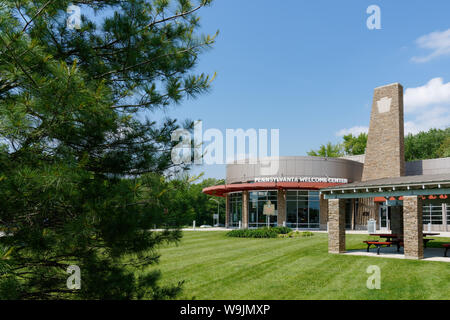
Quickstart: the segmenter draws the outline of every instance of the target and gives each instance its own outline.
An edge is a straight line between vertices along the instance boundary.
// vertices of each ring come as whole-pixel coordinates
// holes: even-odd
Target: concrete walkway
[[[368,230],[346,230],[346,234],[361,234],[368,235],[370,234],[366,231]],[[435,232],[440,234],[438,235],[432,236],[433,238],[436,237],[443,237],[450,238],[450,232],[445,232],[437,231]],[[302,231],[309,231],[319,233],[329,233],[325,230],[299,230]],[[392,232],[388,232],[377,230],[376,234],[377,233],[384,234],[388,233],[389,234]],[[426,233],[429,231],[423,231]],[[434,231],[431,232],[434,233]]]
[[[390,247],[381,247],[379,256],[376,253],[376,248],[371,248],[368,253],[366,249],[356,250],[349,250],[342,254],[346,255],[367,256],[371,257],[388,258],[402,259],[406,259],[406,258],[401,249],[400,253],[397,252],[397,246],[392,246]],[[434,261],[445,262],[450,263],[450,257],[443,257],[445,248],[424,248],[424,259],[418,261]]]
[[[181,230],[186,231],[227,231],[232,230],[231,228],[219,227],[204,228],[196,227],[195,230],[191,227],[189,228],[184,228]],[[365,230],[346,230],[346,234],[363,234],[368,235],[368,232]],[[445,237],[450,238],[450,232],[442,232],[439,231],[435,232],[440,234],[432,237]],[[307,230],[299,229],[299,231],[308,231],[320,233],[329,233],[325,230]],[[377,230],[377,233],[389,233],[391,232],[386,232]],[[153,229],[153,231],[161,231],[164,229]],[[423,231],[426,232],[428,231]]]

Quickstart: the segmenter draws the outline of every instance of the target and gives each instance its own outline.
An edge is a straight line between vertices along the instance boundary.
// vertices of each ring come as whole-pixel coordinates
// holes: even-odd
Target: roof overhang
[[[371,190],[361,191],[341,190],[333,192],[327,193],[322,192],[325,199],[343,199],[364,198],[368,198],[383,197],[388,199],[392,197],[415,196],[444,195],[450,194],[450,188],[441,188],[439,189],[422,189],[412,190],[414,189],[406,190],[390,190],[375,192],[369,191]]]
[[[450,194],[450,177],[447,175],[430,175],[426,176],[407,176],[392,178],[386,178],[353,183],[335,187],[325,188],[320,191],[326,199],[340,199],[363,198],[368,198],[383,197],[387,199],[392,197],[415,196],[444,195]]]

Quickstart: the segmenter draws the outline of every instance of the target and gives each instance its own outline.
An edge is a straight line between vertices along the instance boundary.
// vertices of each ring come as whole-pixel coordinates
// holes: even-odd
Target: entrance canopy
[[[321,193],[328,203],[328,219],[329,253],[342,253],[346,251],[345,237],[346,199],[374,198],[381,197],[388,199],[403,200],[401,205],[393,205],[391,215],[391,227],[392,235],[395,235],[398,248],[403,246],[404,258],[420,259],[424,258],[424,242],[423,223],[423,200],[431,195],[439,198],[450,195],[450,174],[435,174],[431,175],[404,176],[400,177],[375,179],[321,189]],[[388,245],[395,244],[393,240],[384,242],[376,242],[380,245],[384,244]]]
[[[320,190],[325,199],[341,199],[364,198],[370,198],[383,197],[388,199],[406,196],[428,196],[432,195],[437,196],[450,194],[450,174],[437,174],[433,175],[428,175],[406,176],[391,178],[386,178],[357,182],[338,186],[328,187]]]
[[[248,190],[263,190],[286,189],[297,189],[318,190],[324,188],[335,187],[342,184],[338,183],[306,182],[262,182],[260,183],[251,183],[229,184],[214,186],[205,188],[201,191],[209,195],[220,196],[222,197],[231,192],[236,192]]]

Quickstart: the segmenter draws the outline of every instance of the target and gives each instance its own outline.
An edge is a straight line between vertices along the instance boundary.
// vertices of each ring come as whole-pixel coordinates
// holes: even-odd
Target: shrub
[[[306,237],[310,237],[314,235],[312,232],[308,231],[300,232],[302,231],[293,231],[287,227],[273,227],[271,228],[265,227],[261,228],[255,229],[238,229],[230,231],[226,235],[230,237],[251,238],[287,238]]]
[[[291,232],[287,235],[291,238],[299,237],[301,236],[301,232],[297,231],[293,231]]]
[[[289,238],[289,234],[278,234],[278,236],[277,234],[278,238]]]
[[[255,238],[275,238],[280,235],[288,235],[292,230],[287,227],[273,227],[269,228],[264,226],[263,228],[253,229],[238,229],[230,231],[225,235],[232,237]]]
[[[287,234],[287,237],[293,238],[300,237],[310,237],[314,235],[312,232],[308,231],[300,232],[302,231],[292,231]]]
[[[276,234],[290,234],[288,233],[292,232],[292,229],[288,227],[280,226],[276,226],[278,227],[273,227],[269,229],[272,230],[276,232],[278,233]]]

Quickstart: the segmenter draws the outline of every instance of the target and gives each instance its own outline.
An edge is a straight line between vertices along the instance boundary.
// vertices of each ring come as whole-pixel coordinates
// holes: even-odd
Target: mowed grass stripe
[[[446,263],[335,255],[327,253],[327,234],[317,233],[312,238],[272,239],[250,239],[225,237],[225,232],[202,232],[185,232],[184,237],[178,246],[171,246],[161,249],[161,263],[156,267],[163,272],[163,283],[175,283],[180,280],[185,280],[184,293],[180,298],[214,299],[436,299],[450,299],[450,265]],[[370,265],[379,265],[382,272],[382,290],[369,290],[365,287],[368,275],[365,268]],[[364,248],[362,242],[368,236],[362,235],[347,235],[347,247]]]
[[[295,261],[301,267],[307,265],[304,263],[298,263],[306,255],[308,260],[312,251],[321,252],[318,250],[305,250],[305,247],[315,247],[322,241],[321,249],[326,251],[326,246],[323,245],[323,239],[311,238],[304,238],[300,239],[233,239],[240,244],[240,252],[250,251],[250,255],[242,254],[237,254],[240,258],[227,263],[228,259],[224,261],[211,261],[211,267],[216,266],[216,270],[227,270],[227,272],[221,272],[217,275],[212,280],[200,281],[192,289],[198,290],[200,295],[201,293],[215,291],[214,286],[221,287],[225,284],[230,285],[234,283],[239,287],[247,283],[252,287],[251,283],[267,279],[269,282],[283,273],[280,269]],[[255,251],[251,248],[248,248],[248,244],[257,242],[261,248]],[[231,263],[236,267],[234,271],[227,266]],[[235,296],[235,298],[250,298],[247,296]],[[207,274],[202,273],[202,278],[207,278]],[[227,292],[223,292],[220,298],[224,298],[222,295],[226,296]],[[230,256],[232,254],[236,256],[236,251],[230,252]],[[242,264],[246,266],[246,269],[241,268]],[[272,246],[267,246],[268,242]],[[315,265],[315,260],[311,260]],[[204,291],[200,288],[206,288]],[[248,280],[251,282],[243,282]],[[191,279],[194,281],[198,279]]]
[[[169,268],[165,268],[166,271],[174,271],[180,273],[177,271],[187,272],[196,270],[189,270],[187,266],[196,269],[200,267],[207,273],[211,271],[215,271],[220,270],[220,273],[214,277],[221,279],[225,277],[235,277],[235,273],[241,273],[242,266],[249,268],[262,263],[266,260],[272,258],[274,252],[279,252],[274,256],[284,256],[286,251],[292,246],[291,252],[298,250],[294,242],[289,247],[284,239],[276,239],[276,242],[259,239],[228,239],[231,244],[214,253],[206,254],[200,258],[195,255],[196,259],[187,261],[180,261],[174,270],[171,262]],[[266,245],[261,246],[261,240],[265,241]],[[175,256],[167,257],[164,258],[172,260]],[[295,257],[295,251],[288,255]],[[228,270],[225,273],[221,270]],[[203,272],[202,276],[206,276]]]
[[[270,279],[277,275],[281,266],[292,261],[301,259],[297,253],[298,247],[294,241],[282,241],[285,247],[281,250],[277,248],[277,254],[266,253],[260,253],[253,257],[247,256],[225,264],[218,268],[228,271],[217,274],[206,282],[201,282],[193,288],[200,291],[202,287],[205,293],[214,292],[220,292],[220,298],[225,298],[230,290],[235,298],[243,299],[252,297],[235,295],[236,288],[241,288],[252,283],[259,283],[265,281],[264,279]],[[234,268],[229,268],[231,264]]]
[[[192,264],[196,265],[202,263],[213,265],[218,261],[215,260],[223,260],[224,263],[235,260],[236,258],[248,256],[254,259],[258,256],[263,255],[272,255],[273,251],[282,249],[285,245],[285,241],[291,239],[275,239],[279,241],[272,241],[269,239],[240,239],[224,237],[220,241],[212,240],[204,241],[208,243],[201,246],[193,246],[189,247],[182,245],[186,250],[181,251],[167,250],[161,259],[167,260],[167,267],[169,268],[173,265],[187,265]]]

